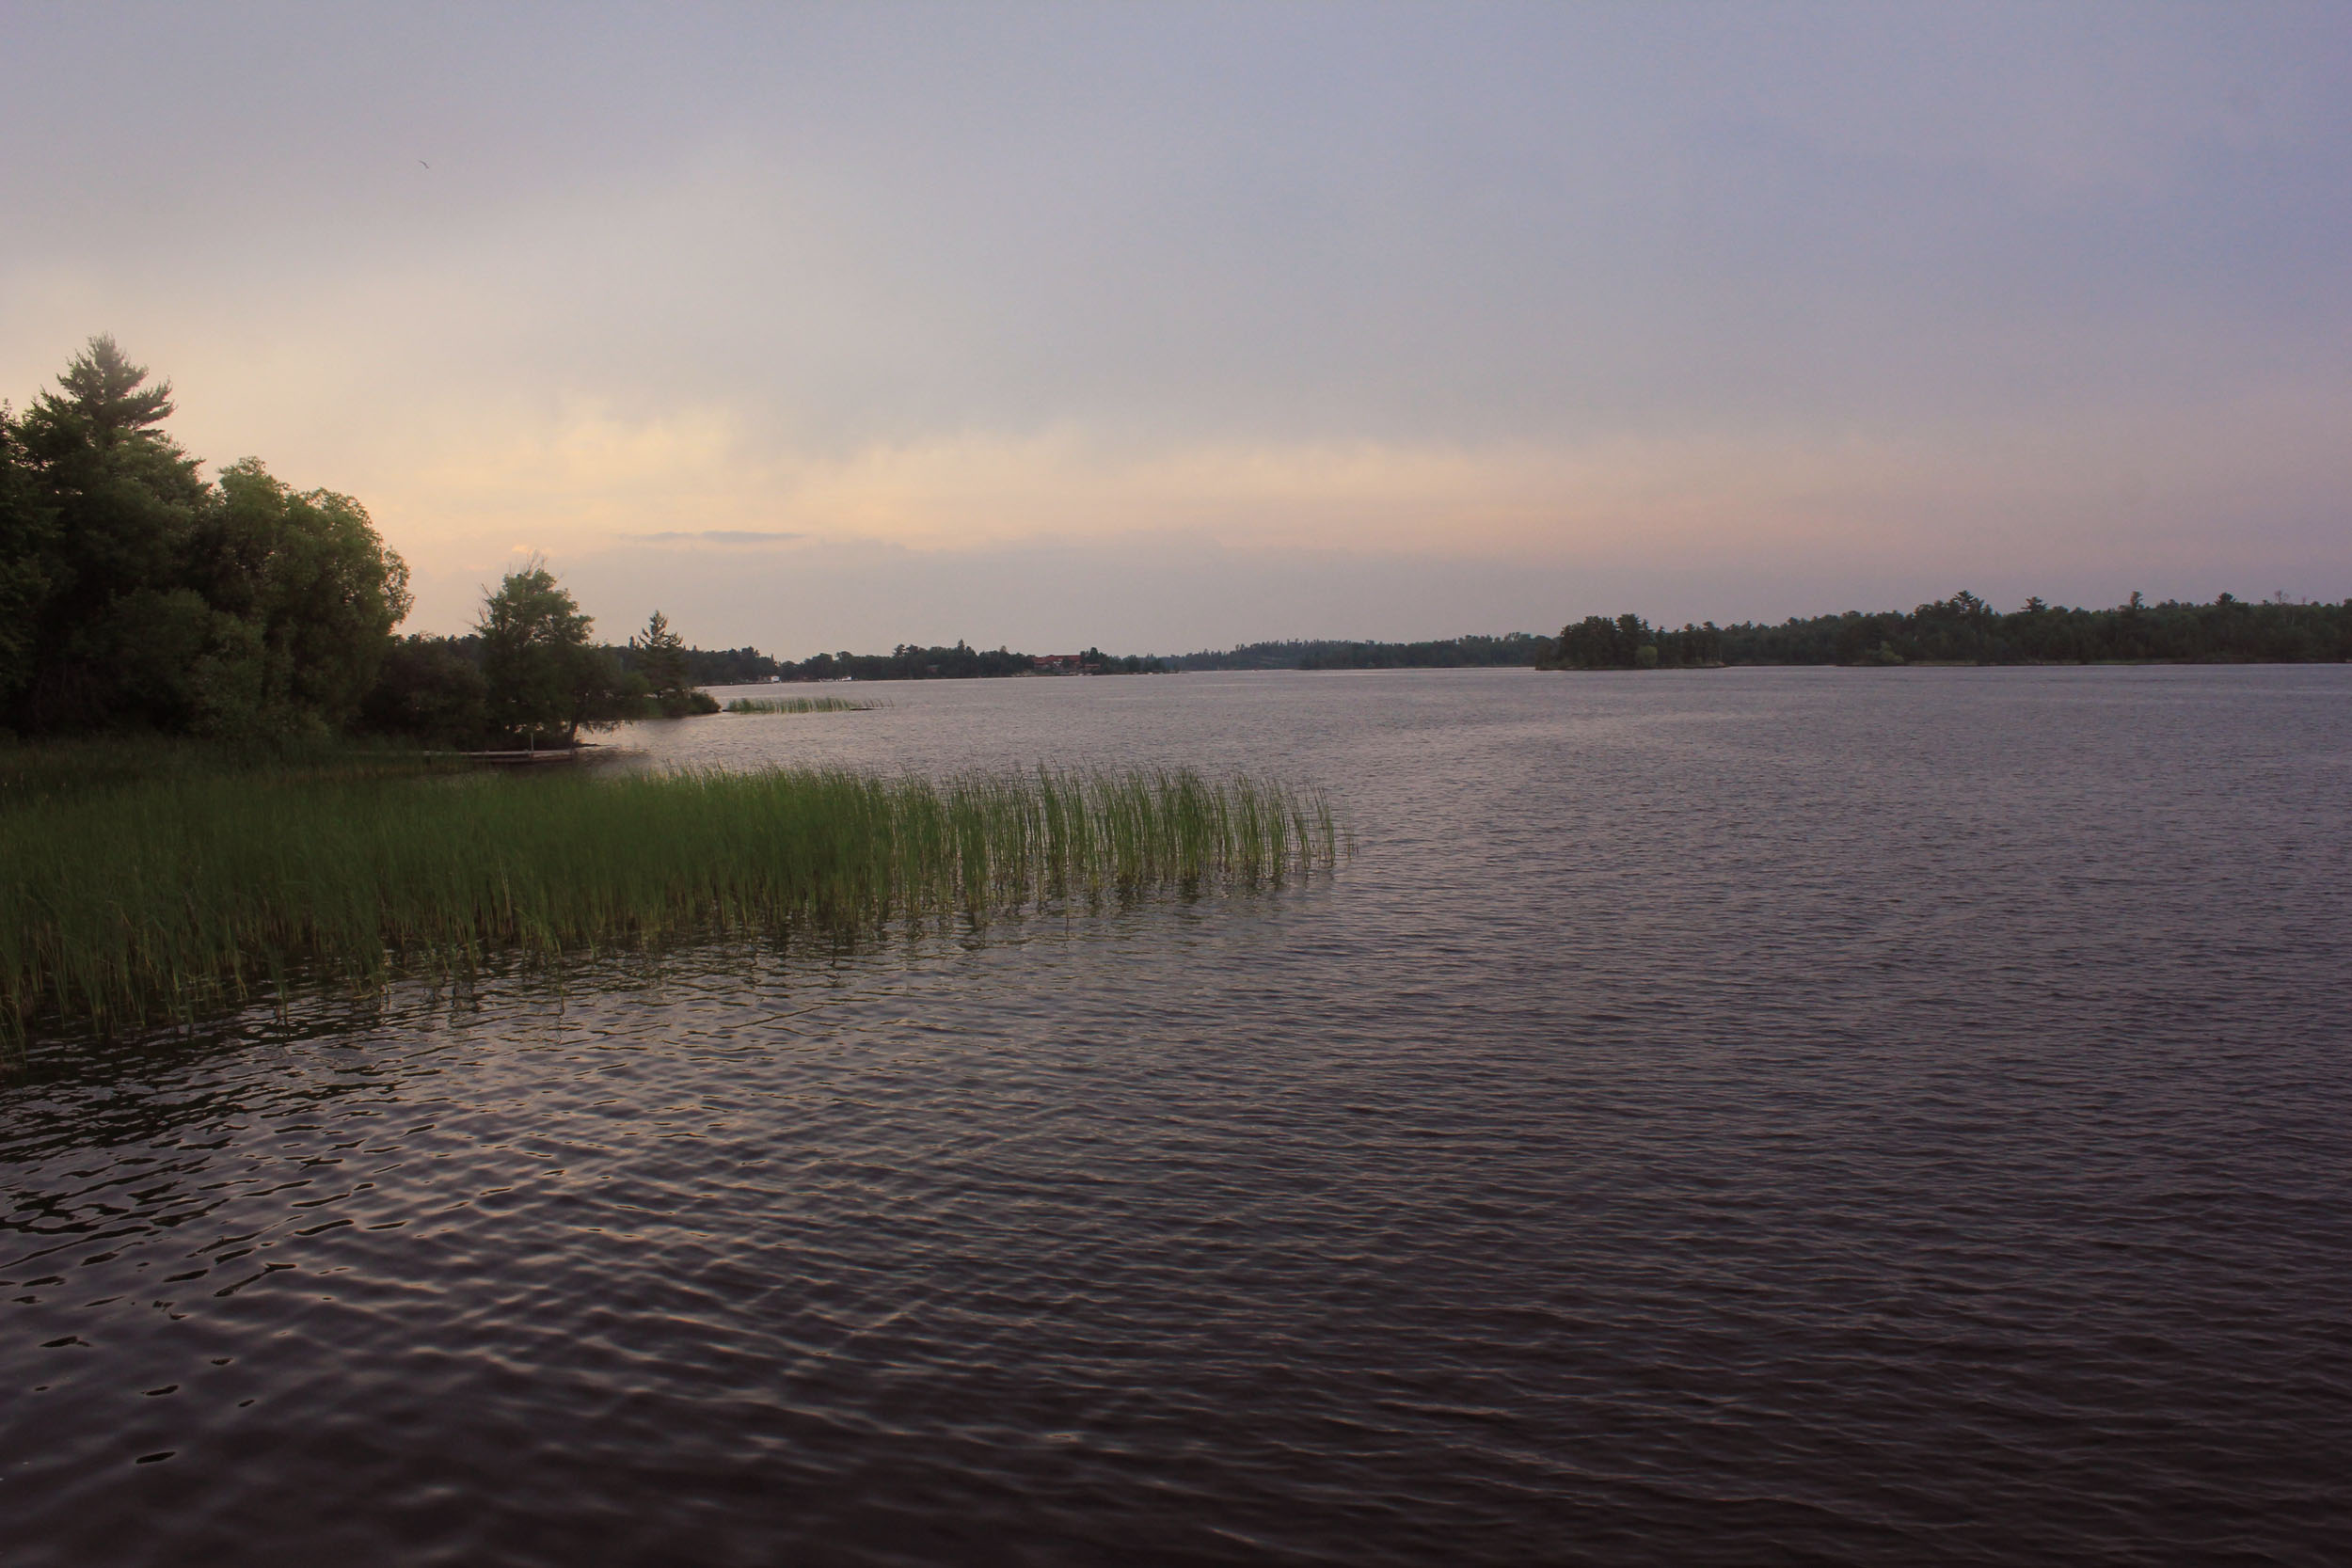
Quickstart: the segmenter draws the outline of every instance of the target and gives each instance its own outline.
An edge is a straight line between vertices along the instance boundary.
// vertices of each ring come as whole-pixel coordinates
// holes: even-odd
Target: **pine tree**
[[[683,639],[670,627],[665,616],[658,610],[653,612],[644,633],[631,639],[630,646],[639,668],[665,714],[675,717],[688,710],[693,689]]]

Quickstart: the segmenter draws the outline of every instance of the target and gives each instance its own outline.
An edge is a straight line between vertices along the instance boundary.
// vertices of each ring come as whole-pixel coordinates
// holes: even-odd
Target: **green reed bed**
[[[883,705],[828,696],[813,698],[751,699],[738,698],[727,704],[723,711],[730,714],[763,715],[856,712],[871,711]]]
[[[707,934],[864,933],[903,922],[1176,891],[1269,886],[1335,863],[1340,838],[1324,795],[1247,777],[1216,782],[1185,770],[889,780],[834,770],[605,777],[171,774],[71,796],[22,800],[0,814],[0,1021],[17,1034],[38,1016],[108,1031],[193,1013],[294,975],[376,984],[397,973],[465,973],[497,950],[549,956]]]

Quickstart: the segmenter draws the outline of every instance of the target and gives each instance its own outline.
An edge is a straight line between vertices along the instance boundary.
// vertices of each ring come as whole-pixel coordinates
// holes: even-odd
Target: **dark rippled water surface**
[[[880,713],[695,721],[623,738],[660,758],[920,768],[1157,761],[1265,768],[1332,788],[1359,839],[1338,876],[1276,895],[1013,922],[841,956],[712,949],[348,1012],[327,1003],[124,1050],[48,1047],[0,1090],[0,1553],[9,1563],[1554,1562],[2339,1562],[2352,1553],[2352,966],[2345,951],[2352,672],[2261,669],[1541,675],[1518,672],[963,683],[882,689]]]

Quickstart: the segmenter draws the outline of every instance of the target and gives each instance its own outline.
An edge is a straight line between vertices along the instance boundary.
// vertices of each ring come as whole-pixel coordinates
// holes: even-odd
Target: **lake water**
[[[890,704],[877,713],[695,720],[613,737],[658,759],[921,769],[1161,762],[1271,771],[1331,789],[1359,840],[1338,874],[1275,894],[996,923],[844,956],[712,948],[450,996],[401,991],[365,1016],[325,1003],[129,1049],[47,1048],[0,1091],[0,1553],[10,1564],[1035,1562],[2338,1562],[2352,1531],[2352,960],[2346,956],[2352,670],[1716,671],[1579,677],[1504,672],[1224,675],[832,688]]]

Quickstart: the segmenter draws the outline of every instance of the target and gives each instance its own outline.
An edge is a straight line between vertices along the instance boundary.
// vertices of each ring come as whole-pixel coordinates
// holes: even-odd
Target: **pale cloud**
[[[2048,428],[2026,422],[1908,438],[1612,437],[1578,447],[1215,446],[1138,453],[1090,443],[1074,435],[872,448],[843,459],[772,456],[652,438],[537,444],[514,485],[456,474],[453,497],[508,496],[514,523],[565,566],[634,546],[763,546],[791,553],[780,569],[798,575],[912,563],[1025,560],[1050,579],[1058,562],[1122,557],[1145,573],[1179,541],[1226,561],[1441,560],[1537,568],[1549,578],[1598,572],[1636,585],[1689,618],[1773,612],[1771,604],[1694,601],[1677,584],[1737,567],[1754,581],[1902,579],[1904,562],[1938,594],[1970,583],[2113,596],[2154,581],[2162,592],[2248,591],[2244,572],[2305,574],[2295,556],[2330,551],[2352,484],[2352,457],[2338,439],[2346,407],[2287,392],[2270,404]],[[632,517],[680,522],[757,517],[762,528],[615,530],[538,508],[547,494],[633,495]],[[2244,518],[2261,519],[2271,539],[2214,578],[2204,542]],[[463,607],[420,590],[420,619],[446,623]],[[727,635],[755,641],[761,628],[738,620]],[[822,646],[852,635],[848,626],[822,632]],[[926,633],[948,640],[971,630],[944,625]]]

